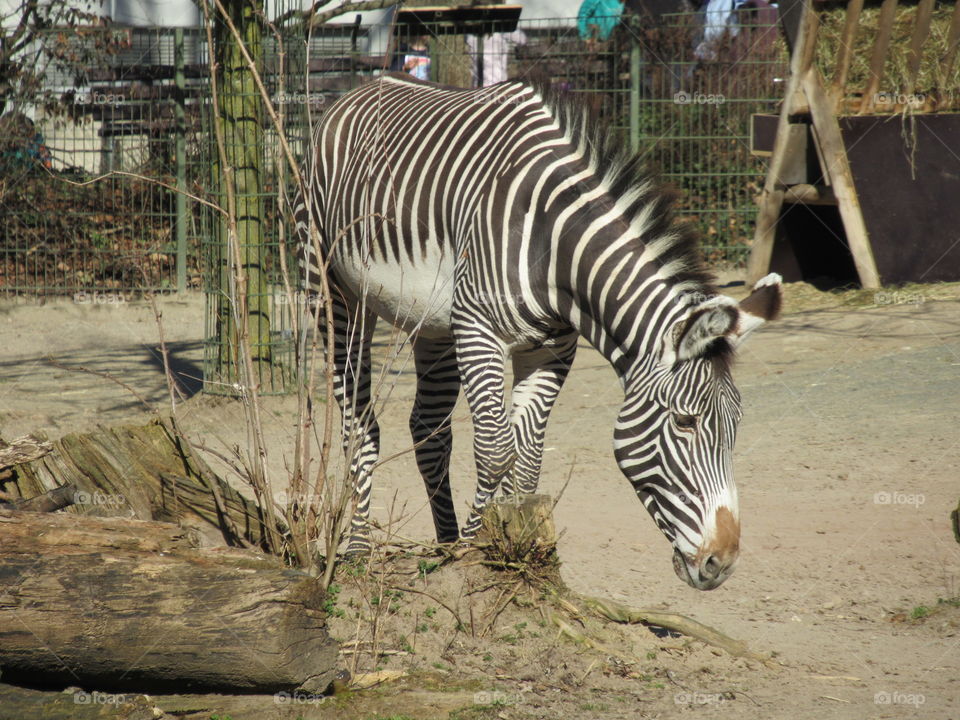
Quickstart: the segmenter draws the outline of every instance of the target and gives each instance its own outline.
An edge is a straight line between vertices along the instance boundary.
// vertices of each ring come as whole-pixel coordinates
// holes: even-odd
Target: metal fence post
[[[184,31],[179,27],[174,30],[174,46],[175,82],[177,90],[175,104],[175,124],[176,184],[177,191],[175,200],[176,274],[177,291],[184,292],[187,288],[187,224],[186,193],[187,189],[186,174],[186,141],[185,137],[186,113]]]

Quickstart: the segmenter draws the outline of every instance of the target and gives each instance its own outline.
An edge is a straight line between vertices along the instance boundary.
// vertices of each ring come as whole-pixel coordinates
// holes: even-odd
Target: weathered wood
[[[550,496],[541,494],[515,494],[496,498],[484,510],[479,540],[488,545],[488,555],[492,548],[495,559],[510,562],[538,561],[554,558],[557,536],[552,514],[554,503]]]
[[[16,439],[9,443],[0,440],[0,470],[15,465],[35,460],[50,452],[52,446],[45,439],[34,435],[27,435]]]
[[[942,60],[943,77],[949,77],[952,72],[954,63],[957,57],[960,46],[960,3],[955,5],[947,40],[947,51]]]
[[[763,190],[760,197],[755,232],[747,269],[748,283],[752,285],[768,273],[773,252],[777,226],[784,200],[784,187],[781,179],[791,146],[791,117],[796,111],[797,98],[802,94],[800,79],[808,70],[812,61],[810,46],[815,44],[817,28],[814,13],[808,1],[804,0],[800,5],[795,6],[793,18],[799,12],[797,39],[791,51],[790,70],[784,100],[781,108],[772,152]]]
[[[811,67],[800,80],[808,100],[813,121],[812,129],[814,137],[824,160],[823,169],[835,194],[849,245],[861,284],[864,289],[875,289],[880,287],[880,279],[858,197],[837,118],[832,111],[821,83],[819,74],[815,67]]]
[[[76,487],[68,484],[49,491],[41,495],[11,503],[0,503],[0,508],[15,510],[37,512],[52,512],[70,506],[76,502]]]
[[[0,489],[8,495],[24,498],[42,494],[67,483],[76,486],[76,507],[69,512],[100,516],[121,516],[173,522],[196,529],[207,545],[238,544],[260,545],[262,538],[261,515],[254,502],[245,498],[225,483],[181,438],[171,423],[158,421],[146,425],[103,428],[91,433],[69,434],[52,444],[52,452],[32,462],[16,465],[10,478],[0,479]]]
[[[196,534],[174,525],[147,521],[14,512],[3,519],[0,542],[0,668],[5,681],[69,685],[113,691],[135,689],[142,692],[198,689],[276,692],[300,687],[323,691],[332,679],[338,649],[325,630],[324,594],[315,578],[281,565],[276,559],[237,549],[195,549]]]
[[[923,46],[929,36],[932,16],[934,8],[935,0],[919,0],[916,11],[914,29],[911,37],[907,65],[907,81],[902,93],[908,97],[913,95],[921,65]]]
[[[864,0],[851,0],[847,7],[844,29],[840,40],[835,69],[830,90],[830,99],[835,111],[839,110],[839,104],[845,96],[845,89],[853,53],[853,49],[859,24],[860,16],[863,8]]]
[[[863,91],[860,114],[867,114],[871,112],[875,104],[875,100],[882,79],[892,37],[893,27],[896,16],[897,4],[898,0],[883,0],[878,23],[878,30],[872,51],[868,84]]]

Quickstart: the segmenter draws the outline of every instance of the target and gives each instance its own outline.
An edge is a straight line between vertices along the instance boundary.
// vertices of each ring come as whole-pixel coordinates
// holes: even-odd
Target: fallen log
[[[200,689],[239,692],[276,692],[298,688],[310,691],[324,691],[333,677],[338,648],[326,631],[325,595],[316,579],[282,565],[276,559],[233,548],[197,549],[195,533],[170,524],[146,521],[6,511],[0,536],[0,671],[5,681],[116,691],[175,692]]]
[[[0,477],[0,489],[7,498],[27,498],[43,494],[70,483],[76,488],[73,513],[100,516],[116,516],[178,523],[197,530],[205,545],[236,545],[259,546],[263,540],[261,513],[254,502],[244,497],[217,476],[180,436],[172,421],[155,421],[146,425],[101,428],[91,433],[69,434],[50,445],[48,453],[10,468],[11,477]],[[32,440],[43,443],[37,434]]]

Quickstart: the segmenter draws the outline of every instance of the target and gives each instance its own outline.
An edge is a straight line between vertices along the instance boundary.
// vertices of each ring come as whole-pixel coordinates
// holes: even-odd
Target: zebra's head
[[[721,295],[683,303],[669,322],[651,357],[625,380],[626,398],[615,429],[615,456],[620,467],[674,549],[673,562],[677,575],[693,587],[704,591],[718,587],[731,574],[738,557],[740,533],[738,499],[732,471],[732,453],[741,411],[740,397],[729,372],[732,352],[752,331],[778,314],[781,302],[780,276],[772,274],[758,282],[752,294],[740,303]]]

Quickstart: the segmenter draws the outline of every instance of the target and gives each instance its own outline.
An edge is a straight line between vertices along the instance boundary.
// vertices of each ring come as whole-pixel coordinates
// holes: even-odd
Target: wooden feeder
[[[918,87],[922,61],[939,64],[926,77],[951,78],[954,71],[960,34],[960,6],[952,6],[944,51],[930,52],[931,21],[937,0],[921,0],[899,8],[912,14],[912,25],[904,58],[906,66],[898,87],[881,87],[886,66],[894,56],[891,47],[899,0],[882,0],[865,85],[852,89],[848,81],[865,0],[849,0],[829,84],[818,67],[817,49],[820,15],[827,3],[811,0],[780,0],[781,19],[792,59],[780,115],[754,115],[751,130],[751,153],[771,158],[761,196],[754,240],[748,267],[749,282],[754,282],[773,269],[789,280],[813,280],[824,275],[840,282],[859,281],[863,288],[878,288],[882,284],[960,280],[960,115],[956,100],[960,87]]]

